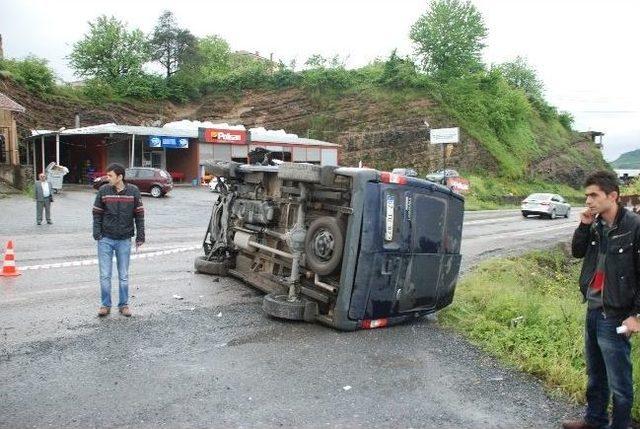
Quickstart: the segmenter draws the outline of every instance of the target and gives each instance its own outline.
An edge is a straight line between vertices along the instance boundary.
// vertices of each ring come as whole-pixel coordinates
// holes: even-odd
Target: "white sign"
[[[459,143],[459,127],[453,128],[430,129],[430,144],[436,144]]]

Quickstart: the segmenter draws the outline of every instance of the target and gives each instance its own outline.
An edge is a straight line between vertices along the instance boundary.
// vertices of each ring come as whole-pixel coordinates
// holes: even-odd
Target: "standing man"
[[[44,207],[47,224],[52,224],[51,217],[51,212],[50,205],[53,201],[53,189],[50,183],[46,179],[46,175],[43,173],[39,173],[39,180],[35,182],[36,215],[37,224],[41,226],[42,220],[42,211]]]
[[[134,220],[135,222],[136,249],[145,242],[144,219],[144,210],[139,190],[136,186],[125,182],[125,171],[122,165],[113,163],[107,167],[107,175],[109,182],[100,187],[93,206],[93,237],[98,243],[98,253],[101,293],[101,305],[98,311],[99,316],[104,317],[110,313],[111,305],[111,278],[114,253],[116,258],[119,281],[119,299],[118,306],[120,314],[127,317],[131,317],[131,312],[128,306],[128,275],[131,247],[131,239],[134,235]]]
[[[618,203],[619,189],[617,175],[607,171],[599,171],[589,176],[585,182],[586,208],[581,214],[580,224],[574,233],[572,244],[572,256],[584,259],[579,281],[580,289],[587,304],[585,328],[585,355],[588,379],[586,396],[587,406],[584,420],[563,422],[564,429],[626,429],[630,426],[633,395],[630,334],[640,331],[640,220],[640,216],[624,208]],[[617,334],[616,327],[626,325],[627,333]],[[612,415],[609,423],[608,408],[610,397],[612,397]]]

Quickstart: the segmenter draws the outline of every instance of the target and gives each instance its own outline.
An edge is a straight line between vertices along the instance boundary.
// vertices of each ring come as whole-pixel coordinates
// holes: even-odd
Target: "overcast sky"
[[[75,79],[65,60],[73,45],[88,29],[87,22],[102,14],[113,15],[146,32],[151,30],[161,12],[166,9],[173,11],[179,22],[197,36],[216,34],[227,40],[233,49],[252,51],[288,62],[294,58],[300,65],[313,53],[348,58],[348,66],[362,66],[377,57],[386,57],[395,48],[405,55],[413,52],[408,35],[410,27],[427,8],[428,0],[245,0],[200,2],[189,0],[174,1],[164,0],[147,1],[115,0],[102,1],[0,0],[0,33],[3,37],[6,58],[21,58],[31,53],[49,60],[59,77],[65,80]],[[640,12],[640,2],[631,0],[472,0],[483,16],[489,31],[484,57],[487,64],[509,61],[519,55],[527,58],[545,84],[547,99],[561,110],[570,111],[576,118],[575,129],[604,131],[605,157],[613,161],[620,153],[640,148],[640,62],[637,43],[640,39],[640,26],[636,23]]]

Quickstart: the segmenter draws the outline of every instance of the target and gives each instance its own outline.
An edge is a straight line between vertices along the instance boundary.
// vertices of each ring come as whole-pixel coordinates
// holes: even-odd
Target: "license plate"
[[[387,195],[386,203],[385,226],[385,241],[392,241],[393,237],[394,218],[395,204],[395,197],[392,195]]]

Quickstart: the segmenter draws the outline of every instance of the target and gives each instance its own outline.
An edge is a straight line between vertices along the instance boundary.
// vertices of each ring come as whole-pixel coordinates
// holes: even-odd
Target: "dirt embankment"
[[[198,101],[182,105],[175,105],[166,101],[110,103],[98,105],[62,97],[43,98],[32,94],[11,81],[0,79],[0,90],[25,107],[27,112],[16,117],[22,135],[28,135],[30,129],[53,129],[73,127],[76,113],[80,115],[81,126],[112,122],[131,125],[160,125],[166,122],[184,119],[217,121],[244,125],[248,127],[261,126],[272,129],[282,129],[304,136],[342,144],[341,164],[356,165],[361,161],[368,166],[385,169],[402,166],[415,168],[423,172],[441,168],[444,164],[441,147],[427,144],[427,130],[423,123],[426,119],[433,127],[453,126],[454,121],[443,114],[433,102],[424,98],[405,101],[400,104],[384,97],[375,99],[363,94],[352,93],[336,98],[314,97],[297,88],[274,91],[246,91],[240,96],[209,95]],[[456,145],[446,162],[447,166],[464,170],[497,173],[499,168],[495,160],[481,145],[462,130],[461,144]],[[572,163],[568,157],[549,156],[532,163],[531,174],[539,174],[548,179],[578,185],[586,173],[584,163]],[[589,141],[579,141],[575,147],[589,159],[593,159],[591,165],[599,164],[597,152]]]

